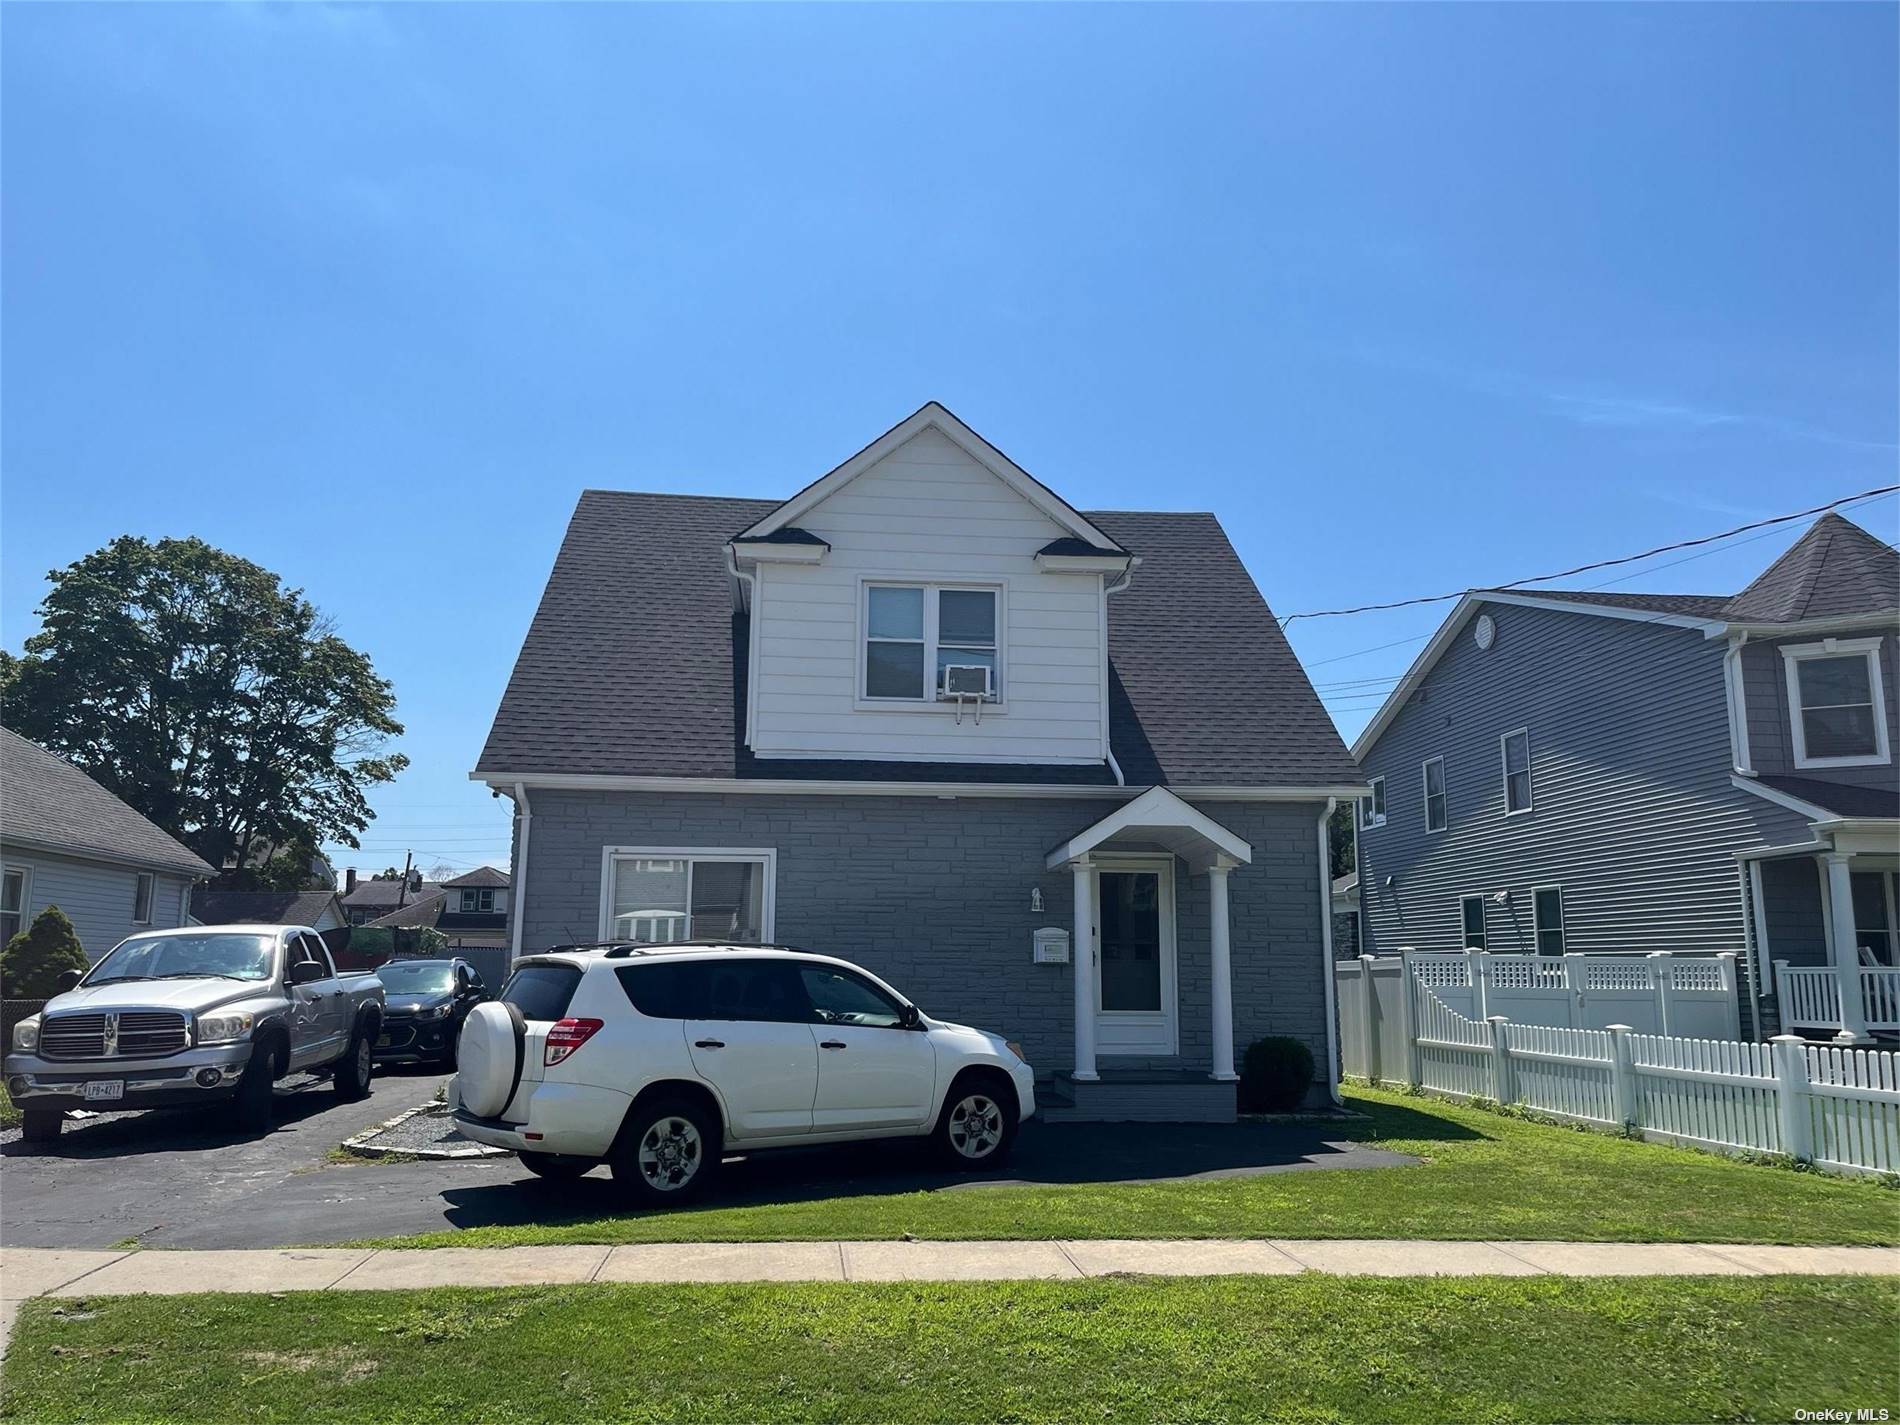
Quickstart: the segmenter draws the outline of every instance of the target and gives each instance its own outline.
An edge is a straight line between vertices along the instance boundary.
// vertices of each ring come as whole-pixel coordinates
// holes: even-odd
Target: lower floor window
[[[132,919],[134,924],[147,925],[152,923],[154,886],[154,876],[149,873],[139,873],[136,878]]]
[[[4,947],[23,927],[26,890],[26,871],[22,868],[6,868],[0,878],[0,947]]]
[[[1539,955],[1560,955],[1565,953],[1565,936],[1563,894],[1560,887],[1544,887],[1533,890],[1533,915],[1536,950]]]
[[[648,944],[694,939],[716,939],[752,943],[765,941],[771,933],[771,852],[714,853],[639,849],[608,852],[607,912],[601,934],[607,938]]]
[[[1461,898],[1461,924],[1464,949],[1487,950],[1484,905],[1483,896],[1472,895]]]
[[[1855,937],[1862,965],[1900,966],[1900,928],[1897,924],[1896,907],[1896,873],[1885,871],[1853,872],[1850,878],[1854,916]]]

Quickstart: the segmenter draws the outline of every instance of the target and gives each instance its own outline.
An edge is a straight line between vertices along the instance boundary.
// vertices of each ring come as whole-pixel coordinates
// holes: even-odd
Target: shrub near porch
[[[1890,1244],[1900,1242],[1900,1193],[1870,1180],[1848,1181],[1519,1119],[1379,1089],[1351,1088],[1347,1105],[1368,1117],[1340,1124],[1336,1135],[1422,1158],[1417,1166],[1268,1173],[1237,1178],[1010,1186],[969,1185],[948,1191],[880,1190],[877,1167],[840,1177],[831,1196],[722,1205],[717,1197],[700,1209],[639,1215],[623,1212],[604,1180],[588,1179],[566,1194],[548,1196],[537,1224],[482,1227],[393,1239],[379,1245],[424,1247],[570,1243],[819,1239],[1285,1238],[1397,1238]]]

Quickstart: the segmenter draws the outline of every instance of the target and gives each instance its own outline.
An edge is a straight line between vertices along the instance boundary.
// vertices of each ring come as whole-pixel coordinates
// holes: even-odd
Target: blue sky
[[[1710,531],[1892,481],[1900,438],[1895,6],[1129,7],[9,6],[3,10],[0,639],[18,649],[49,570],[124,532],[201,535],[300,584],[395,684],[413,768],[374,799],[382,816],[344,863],[505,861],[506,808],[466,780],[577,492],[586,487],[787,495],[929,398],[941,400],[1080,507],[1213,509],[1280,613],[1497,582]],[[1292,625],[1296,644],[1348,737],[1440,616],[1432,609]],[[1720,591],[1737,587],[1792,540],[1792,529],[1615,586]],[[1893,499],[1853,513],[1891,540]]]

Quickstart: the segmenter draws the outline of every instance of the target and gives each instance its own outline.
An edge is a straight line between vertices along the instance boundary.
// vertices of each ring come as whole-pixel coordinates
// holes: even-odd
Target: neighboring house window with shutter
[[[28,885],[28,871],[22,867],[7,867],[0,875],[0,948],[9,942],[23,927]]]
[[[132,920],[134,924],[147,925],[152,924],[152,914],[155,877],[150,873],[138,873],[136,880]]]
[[[1789,704],[1795,765],[1800,768],[1878,765],[1889,761],[1879,637],[1788,646],[1782,648]]]
[[[1563,894],[1560,886],[1539,887],[1533,890],[1533,917],[1536,952],[1541,955],[1562,955],[1566,949]]]

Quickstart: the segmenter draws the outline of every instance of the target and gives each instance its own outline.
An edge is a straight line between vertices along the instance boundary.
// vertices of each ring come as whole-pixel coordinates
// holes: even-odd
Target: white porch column
[[[1869,1038],[1862,1006],[1859,956],[1856,941],[1848,855],[1837,851],[1823,855],[1830,909],[1831,954],[1838,985],[1841,1027],[1838,1038],[1845,1042],[1866,1042]]]
[[[1074,1032],[1074,1080],[1096,1081],[1094,968],[1095,948],[1095,890],[1093,865],[1085,856],[1072,862],[1074,906],[1072,956]]]
[[[1217,1081],[1234,1081],[1238,1077],[1234,1070],[1230,950],[1230,921],[1228,879],[1232,866],[1224,861],[1217,861],[1209,870],[1210,896],[1210,926],[1211,1030],[1212,1038],[1211,1077]]]

